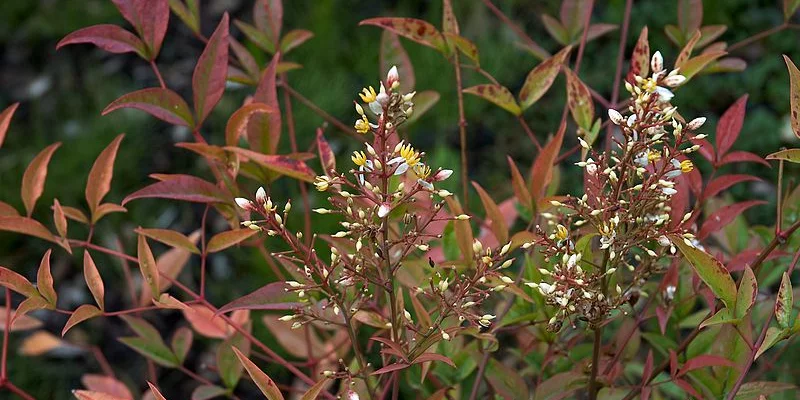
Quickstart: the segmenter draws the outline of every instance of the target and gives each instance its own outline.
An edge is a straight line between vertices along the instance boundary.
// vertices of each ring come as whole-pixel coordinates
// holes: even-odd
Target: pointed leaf
[[[715,314],[702,322],[699,327],[702,329],[703,328],[716,325],[732,323],[737,323],[741,321],[740,318],[736,318],[733,314],[730,309],[726,308],[722,308]]]
[[[765,352],[771,348],[776,344],[790,336],[790,329],[782,329],[773,326],[768,328],[766,335],[764,339],[756,353],[755,358],[756,360]]]
[[[154,400],[166,400],[165,398],[159,391],[152,383],[148,381],[148,385],[153,396]]]
[[[489,384],[497,395],[507,400],[518,399],[529,399],[530,397],[527,385],[518,373],[504,364],[499,362],[495,358],[490,358],[486,370],[486,378]],[[562,394],[566,387],[562,386]],[[537,390],[537,399],[539,394]]]
[[[703,53],[686,61],[680,68],[680,72],[688,79],[690,79],[698,73],[702,71],[707,66],[714,61],[727,54],[725,51],[716,51],[710,52]]]
[[[793,294],[791,282],[788,274],[784,271],[775,304],[775,314],[778,325],[784,330],[789,328],[793,324],[792,319]]]
[[[260,165],[265,168],[290,177],[307,182],[313,182],[316,175],[313,170],[308,167],[304,162],[287,156],[279,155],[266,155],[245,149],[233,147],[225,147],[226,150],[232,151]]]
[[[703,7],[702,0],[680,0],[678,3],[678,25],[683,33],[693,32],[701,27],[703,15]]]
[[[85,191],[86,200],[93,215],[94,216],[96,210],[105,195],[109,192],[113,173],[113,167],[119,146],[121,141],[124,137],[124,134],[120,134],[102,151],[95,161],[89,174]]]
[[[472,230],[468,220],[456,220],[452,222],[454,228],[456,241],[463,260],[468,261],[472,259],[473,255],[473,251],[472,247],[474,239]],[[464,213],[459,201],[451,196],[445,198],[449,210],[452,215],[460,215]]]
[[[154,298],[157,298],[160,292],[159,285],[159,271],[153,255],[144,235],[138,235],[137,253],[140,270],[145,281],[148,285]]]
[[[800,71],[788,56],[784,55],[784,59],[788,68],[790,79],[790,105],[791,124],[792,130],[797,137],[800,138]],[[800,1],[795,0],[792,7],[795,11],[800,5]],[[0,130],[0,145],[2,142],[2,133]]]
[[[67,206],[63,206],[62,209],[66,217],[75,221],[88,225],[90,221],[86,215],[80,210],[76,208]]]
[[[393,363],[385,366],[371,373],[370,375],[379,375],[391,372],[402,370],[410,367],[410,364],[399,362],[401,363]]]
[[[208,400],[222,396],[224,396],[228,393],[227,389],[218,386],[208,385],[202,385],[196,388],[195,388],[192,394],[191,400]]]
[[[276,154],[281,135],[281,117],[279,104],[277,94],[277,87],[276,83],[277,75],[277,67],[280,61],[280,54],[278,52],[267,66],[261,76],[257,87],[253,97],[253,101],[265,104],[273,108],[275,112],[264,115],[257,114],[250,117],[247,127],[247,140],[252,150],[259,153],[270,154]]]
[[[297,300],[297,296],[293,293],[287,291],[287,285],[283,282],[275,282],[266,285],[249,294],[238,298],[220,308],[216,313],[226,313],[230,311],[246,309],[247,310],[291,310],[296,309],[302,305]]]
[[[310,39],[314,36],[313,32],[306,30],[300,29],[296,29],[288,32],[284,35],[280,42],[279,48],[282,53],[287,53],[291,50],[301,45],[305,42]]]
[[[436,49],[447,55],[447,47],[440,32],[431,24],[422,20],[411,18],[373,18],[361,21],[358,25],[372,25],[377,26],[416,42]]]
[[[732,309],[735,307],[737,290],[734,282],[730,274],[720,262],[707,253],[685,242],[685,239],[676,235],[669,235],[670,240],[679,249],[698,275],[710,288],[717,298],[721,299],[727,307]]]
[[[649,75],[649,70],[651,58],[650,55],[650,49],[648,37],[648,28],[645,26],[642,30],[633,51],[631,56],[630,67],[627,78],[628,82],[634,82],[634,77],[637,76],[645,77]]]
[[[541,98],[551,86],[561,68],[562,65],[567,58],[571,50],[572,46],[566,46],[556,54],[542,62],[529,72],[519,94],[520,105],[523,111],[528,108]]]
[[[84,276],[87,284],[96,302],[101,310],[104,310],[104,284],[97,268],[88,250],[84,251],[83,268]]]
[[[766,204],[766,201],[756,200],[750,200],[722,207],[709,216],[703,224],[698,234],[698,239],[703,240],[711,234],[721,229],[730,223],[746,210],[754,206]]]
[[[92,374],[84,374],[81,378],[81,382],[87,389],[98,392],[109,394],[124,399],[133,400],[133,396],[128,388],[120,381],[112,377],[108,376]]]
[[[62,338],[66,333],[67,331],[79,323],[102,314],[102,311],[94,305],[85,304],[78,307],[72,314],[66,323],[62,331]]]
[[[61,206],[58,200],[55,198],[53,208],[53,217],[57,232],[62,239],[66,238],[67,234],[67,220],[64,211]]]
[[[128,400],[128,399],[116,396],[110,394],[93,391],[83,390],[76,390],[72,392],[75,397],[79,400]]]
[[[183,364],[190,349],[193,341],[193,333],[188,327],[180,327],[174,334],[171,343],[171,349],[176,356],[180,364]]]
[[[258,232],[251,229],[236,229],[219,233],[213,236],[209,241],[206,248],[206,253],[212,253],[221,251],[244,241],[258,233]]]
[[[323,170],[327,175],[330,171],[336,171],[336,162],[335,155],[328,142],[324,137],[322,128],[317,128],[316,144],[321,164]]]
[[[123,337],[118,339],[121,342],[143,356],[162,366],[170,368],[174,368],[178,366],[178,360],[168,347],[161,342],[160,336],[157,341],[149,338],[141,337]]]
[[[55,306],[57,302],[57,294],[54,288],[54,281],[51,273],[50,260],[51,251],[49,248],[41,260],[37,275],[37,282],[36,287],[41,295],[50,305]]]
[[[407,121],[407,123],[411,123],[417,120],[422,116],[438,102],[440,98],[440,94],[438,92],[430,90],[426,90],[417,93],[414,97],[414,110],[412,115]]]
[[[527,209],[531,208],[533,204],[531,195],[528,189],[527,184],[524,179],[516,164],[510,156],[507,156],[507,160],[511,171],[512,185],[517,200],[521,205]]]
[[[57,142],[42,150],[29,164],[24,173],[21,186],[21,195],[28,217],[32,215],[36,202],[43,193],[45,181],[47,174],[48,165],[54,152],[60,147],[61,143]]]
[[[203,52],[198,60],[192,79],[194,106],[198,127],[203,122],[222,97],[226,84],[228,64],[228,47],[229,41],[228,32],[229,18],[227,13],[225,13],[216,30],[209,39]]]
[[[444,35],[448,43],[471,60],[476,66],[480,64],[479,56],[479,52],[477,46],[471,41],[461,36],[449,33],[445,33]]]
[[[326,385],[329,381],[329,378],[324,378],[317,382],[303,394],[301,400],[316,400]]]
[[[567,77],[567,92],[568,104],[570,112],[577,125],[587,132],[591,130],[591,126],[593,122],[595,113],[594,106],[589,89],[580,79],[576,74],[569,69],[565,69],[565,73]]]
[[[158,241],[170,246],[177,248],[182,248],[196,254],[200,254],[200,251],[194,243],[186,236],[176,231],[165,229],[146,229],[139,227],[134,231],[137,233]]]
[[[553,165],[561,148],[566,128],[566,124],[562,123],[556,135],[551,141],[546,144],[534,162],[533,166],[530,173],[530,192],[536,204],[545,196],[546,189],[552,179],[553,173]]]
[[[757,381],[755,382],[748,382],[743,384],[740,389],[735,398],[737,400],[753,400],[762,396],[769,396],[783,391],[795,389],[798,387],[790,383],[761,381]]]
[[[148,59],[148,51],[144,43],[134,34],[116,25],[106,24],[101,24],[80,29],[69,34],[58,42],[56,50],[66,45],[86,43],[92,44],[110,53],[121,53],[134,52],[144,59]]]
[[[543,14],[541,18],[545,28],[552,38],[554,38],[559,44],[564,45],[568,44],[570,41],[570,34],[567,30],[558,20],[551,16],[547,14]]]
[[[242,353],[245,357],[250,353],[250,342],[245,339],[240,333],[236,333],[224,340],[217,349],[216,356],[216,364],[223,382],[229,388],[234,388],[239,381],[243,372],[242,365],[238,360],[236,355],[232,349],[234,348],[241,349]]]
[[[133,200],[144,198],[162,198],[203,203],[224,203],[229,201],[228,196],[223,193],[221,189],[209,182],[193,176],[185,175],[178,175],[166,180],[149,185],[127,196],[122,203],[124,205]]]
[[[19,105],[19,103],[15,103],[3,110],[0,114],[0,146],[1,148],[5,138],[12,118],[15,112]]]
[[[233,350],[239,360],[262,393],[266,396],[268,400],[283,400],[284,398],[280,391],[272,380],[241,352],[238,348],[232,347]]]
[[[198,9],[195,7],[190,8],[185,6],[182,0],[169,0],[169,4],[171,11],[189,27],[193,33],[200,33],[200,23]],[[195,6],[197,5],[196,0],[190,0],[190,3],[194,2]]]
[[[800,147],[795,149],[790,149],[782,150],[768,155],[764,158],[769,159],[782,160],[794,163],[800,163]]]
[[[416,364],[425,362],[436,361],[443,362],[449,365],[454,368],[456,368],[455,363],[449,358],[443,355],[435,353],[424,353],[414,359],[412,364]]]
[[[272,43],[277,44],[278,40],[280,36],[283,22],[283,0],[256,0],[253,6],[253,18],[258,29],[266,34]]]
[[[4,267],[0,266],[0,286],[3,286],[27,297],[39,297],[40,295],[36,288],[24,277],[21,275]],[[49,256],[49,253],[45,254]]]
[[[736,306],[734,314],[736,318],[744,318],[749,312],[752,307],[755,303],[758,293],[757,281],[752,269],[748,266],[745,267],[738,290],[737,295]]]
[[[504,244],[508,242],[508,228],[504,218],[497,205],[491,197],[478,183],[473,181],[472,184],[478,193],[486,213],[487,217],[491,222],[490,228],[499,244]]]
[[[106,215],[112,213],[123,212],[123,213],[128,211],[125,207],[115,204],[111,203],[104,203],[99,205],[96,209],[91,222],[95,223],[101,219]]]
[[[725,155],[724,155],[718,163],[719,166],[724,165],[729,163],[742,162],[753,162],[762,164],[768,167],[771,167],[769,163],[764,160],[764,158],[752,153],[744,151],[733,151]]]
[[[225,137],[226,138],[225,143],[229,146],[238,146],[240,137],[247,127],[250,119],[254,114],[275,113],[277,110],[263,103],[254,102],[243,106],[231,115],[226,126]]]
[[[460,34],[458,22],[452,7],[452,3],[451,0],[443,0],[443,15],[442,28],[444,33],[449,33],[453,34],[458,35]]]
[[[721,117],[717,126],[716,133],[716,138],[717,152],[719,156],[726,154],[730,149],[738,137],[742,128],[745,112],[746,102],[748,96],[744,95],[737,100],[733,105],[729,107]]]
[[[382,34],[381,38],[379,58],[380,69],[379,74],[383,75],[389,71],[392,66],[396,66],[400,77],[400,83],[401,87],[404,92],[410,92],[414,90],[415,84],[415,78],[413,66],[409,57],[406,51],[402,45],[397,35],[385,29]],[[416,98],[415,99],[415,112],[417,111]]]
[[[510,91],[504,86],[493,84],[483,84],[463,89],[463,92],[478,96],[495,104],[517,116],[521,114],[522,111]]]
[[[69,251],[69,247],[65,243],[58,240],[49,230],[36,220],[29,218],[17,216],[0,216],[0,231],[7,231],[14,232],[36,237],[58,244]]]
[[[111,103],[103,110],[102,115],[105,115],[113,111],[123,108],[132,108],[144,111],[161,120],[171,124],[185,126],[193,128],[195,123],[188,105],[178,94],[168,89],[160,88],[148,88],[129,93],[122,96]]]
[[[0,217],[5,216],[10,216],[15,217],[19,216],[19,214],[17,210],[12,206],[7,203],[0,201]]]
[[[738,183],[749,181],[761,181],[760,178],[751,175],[739,174],[731,174],[718,177],[710,181],[704,189],[702,197],[703,200],[710,198],[716,195],[730,187]]]

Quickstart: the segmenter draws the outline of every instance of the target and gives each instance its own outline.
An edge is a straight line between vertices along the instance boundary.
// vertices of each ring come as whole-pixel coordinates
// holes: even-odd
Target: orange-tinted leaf
[[[21,195],[28,217],[30,217],[37,201],[43,192],[47,171],[48,165],[52,156],[56,149],[60,147],[61,143],[57,142],[42,150],[29,164],[23,176],[21,187]]]
[[[788,68],[790,79],[790,117],[792,130],[797,137],[800,138],[800,71],[792,61],[788,57],[784,55],[784,59]],[[0,126],[0,144],[2,144],[2,126]],[[793,6],[796,10],[797,5]]]
[[[225,141],[226,145],[231,146],[237,146],[239,143],[239,139],[244,131],[252,115],[258,113],[273,113],[279,111],[262,103],[251,103],[243,106],[231,115],[226,126]]]
[[[173,248],[161,254],[157,259],[156,263],[161,274],[166,278],[175,279],[180,273],[189,260],[192,253],[182,248]],[[190,240],[195,246],[201,236],[199,231],[194,231],[189,237]],[[171,282],[167,279],[161,279],[159,287],[162,292],[171,286]],[[150,295],[149,293],[142,298],[144,302],[148,301]],[[146,286],[143,291],[148,291]]]
[[[112,213],[123,212],[127,212],[127,209],[123,206],[111,203],[104,203],[99,205],[96,209],[92,219],[95,223],[101,219],[106,215]]]
[[[316,144],[321,164],[323,170],[326,174],[331,171],[335,171],[336,167],[336,161],[335,156],[328,142],[324,137],[322,128],[317,128]]]
[[[323,389],[329,381],[329,378],[323,378],[306,391],[302,396],[301,400],[314,400],[318,399],[319,395]]]
[[[685,242],[683,237],[675,235],[669,235],[669,238],[672,242],[681,252],[700,278],[705,282],[715,295],[723,301],[727,308],[735,308],[737,288],[728,270],[716,259],[707,253],[690,245]]]
[[[113,173],[113,166],[121,140],[124,138],[124,134],[120,134],[102,151],[95,161],[89,174],[85,191],[86,199],[92,214],[93,218],[96,210],[105,195],[109,192]]]
[[[167,293],[162,293],[158,299],[151,298],[152,303],[159,308],[168,309],[183,310],[188,309],[189,306],[172,296]],[[164,290],[163,287],[160,289]]]
[[[387,30],[382,32],[379,57],[379,64],[380,68],[379,72],[380,76],[387,73],[393,66],[397,67],[400,78],[400,83],[401,87],[404,92],[412,92],[415,86],[415,76],[413,66],[409,57],[406,51],[402,45],[397,35]],[[417,111],[415,105],[415,112]]]
[[[81,378],[81,384],[89,390],[108,394],[119,397],[119,398],[133,400],[133,396],[125,384],[115,378],[108,376],[93,374],[84,374]]]
[[[472,184],[478,193],[484,208],[486,211],[487,218],[491,221],[490,228],[499,244],[504,244],[508,242],[508,228],[504,218],[497,205],[491,197],[478,183],[473,181]]]
[[[147,229],[139,227],[135,231],[135,232],[173,247],[185,249],[196,254],[200,254],[200,251],[194,243],[186,236],[176,231],[165,229]]]
[[[95,263],[92,258],[88,250],[84,252],[83,267],[84,277],[89,288],[96,302],[101,310],[104,310],[104,284]]]
[[[495,104],[515,115],[520,115],[522,111],[510,91],[504,86],[493,84],[483,84],[463,89],[463,92],[478,96]]]
[[[698,238],[702,240],[725,226],[731,222],[742,213],[746,210],[754,206],[765,204],[767,203],[765,201],[755,200],[751,200],[725,206],[716,211],[708,217],[703,224],[698,234]]]
[[[24,331],[38,328],[43,325],[41,321],[32,317],[20,313],[16,310],[12,309],[10,314],[11,322],[9,332]],[[0,332],[4,332],[7,324],[5,308],[0,314]]]
[[[60,245],[69,251],[68,247],[56,237],[45,227],[40,223],[34,219],[18,216],[0,216],[0,231],[9,231],[28,235],[40,238]]]
[[[284,175],[307,182],[313,182],[316,175],[313,170],[308,167],[303,161],[292,158],[288,156],[280,155],[268,155],[259,153],[246,149],[234,147],[226,147],[225,149],[236,153],[252,161],[261,166],[278,173]]]
[[[522,110],[527,109],[542,97],[552,85],[562,65],[568,56],[571,50],[572,46],[566,46],[556,54],[545,60],[530,71],[519,94],[519,99]]]
[[[49,248],[41,260],[37,275],[37,283],[36,287],[41,295],[50,305],[55,306],[57,301],[57,294],[54,288],[54,281],[51,273],[50,260],[51,251]]]
[[[729,107],[721,117],[717,126],[716,133],[716,144],[718,156],[721,157],[727,153],[737,139],[741,131],[745,114],[745,109],[748,96],[744,95],[737,100],[734,104]]]
[[[512,158],[507,155],[507,159],[511,172],[512,187],[518,202],[526,209],[530,209],[532,206],[532,198],[524,179]]]
[[[590,131],[594,118],[595,111],[590,92],[588,88],[580,79],[576,74],[569,69],[565,69],[565,73],[567,77],[567,90],[568,104],[570,112],[577,125],[586,131]]]
[[[236,229],[219,233],[213,236],[207,244],[206,251],[208,253],[218,252],[240,243],[256,234],[258,232],[251,229]]]
[[[98,47],[111,53],[119,53],[136,52],[140,57],[148,59],[148,51],[144,43],[134,34],[116,25],[108,24],[101,24],[80,29],[69,34],[57,43],[56,50],[66,45],[86,43],[93,44]]]
[[[171,124],[192,127],[194,127],[195,123],[188,105],[178,94],[168,89],[160,88],[148,88],[125,94],[111,103],[103,110],[102,115],[105,115],[113,111],[123,108],[132,108],[147,112],[157,118]]]
[[[228,35],[229,21],[229,15],[225,13],[217,28],[208,41],[205,48],[198,61],[192,77],[192,86],[194,98],[194,107],[198,127],[203,122],[222,97],[226,83],[228,64],[228,51],[229,39]]]
[[[566,127],[566,124],[562,124],[559,129],[556,135],[542,150],[536,159],[530,173],[530,191],[535,203],[545,196],[545,192],[548,185],[552,179],[553,173],[553,164],[561,148]]]
[[[253,102],[263,103],[271,107],[275,112],[264,115],[257,114],[250,117],[247,126],[247,139],[251,150],[259,153],[270,154],[275,154],[277,150],[281,134],[281,117],[279,104],[277,96],[277,88],[276,84],[277,72],[277,66],[280,61],[280,55],[278,52],[267,66],[261,76],[257,87],[253,97]]]
[[[18,212],[14,207],[7,203],[0,201],[0,217],[5,216],[19,216]]]
[[[228,196],[225,195],[220,188],[209,182],[193,176],[187,175],[176,175],[167,180],[155,183],[145,187],[127,196],[122,203],[124,205],[133,200],[144,198],[163,198],[193,202],[208,203],[216,203],[229,201]]]
[[[287,53],[291,50],[301,45],[306,41],[310,39],[314,36],[313,32],[306,30],[300,29],[296,29],[288,32],[284,35],[280,42],[279,48],[282,53]]]
[[[191,305],[189,310],[183,310],[184,316],[196,332],[206,337],[213,338],[225,338],[229,335],[227,323],[221,317],[216,315],[206,307],[199,305]]]
[[[16,313],[15,317],[23,316],[30,312],[35,310],[46,309],[51,309],[55,308],[46,301],[43,297],[39,296],[35,296],[26,299],[19,304]]]
[[[124,398],[105,393],[93,391],[81,390],[74,390],[73,395],[79,400],[129,400],[126,398]]]
[[[152,394],[153,394],[155,400],[166,400],[165,398],[159,391],[152,383],[148,381],[148,385]]]
[[[25,338],[20,346],[19,350],[21,354],[29,356],[37,356],[42,355],[59,348],[68,348],[73,346],[52,334],[44,330],[40,330]],[[15,320],[14,325],[12,325],[12,329],[19,324],[20,320]],[[4,324],[0,325],[4,327]]]
[[[58,200],[55,198],[53,209],[54,215],[53,217],[57,232],[62,239],[66,237],[67,233],[67,220],[64,211],[61,206]]]
[[[23,276],[7,268],[0,266],[0,286],[3,286],[27,297],[39,297],[39,293],[33,285]]]
[[[728,188],[738,183],[749,181],[761,181],[761,179],[752,175],[738,174],[731,174],[715,178],[708,183],[703,192],[702,199],[707,199],[714,196]]]
[[[243,366],[260,390],[267,398],[269,400],[283,400],[284,398],[280,391],[272,380],[251,361],[237,348],[233,347],[232,349]]]
[[[285,283],[281,282],[275,282],[266,285],[249,294],[238,298],[220,308],[217,313],[224,313],[235,310],[240,310],[244,309],[251,310],[290,310],[298,308],[302,303],[297,302],[297,296],[293,293],[287,292]]]
[[[79,323],[102,314],[102,311],[94,305],[85,304],[78,307],[72,314],[65,325],[62,331],[62,338],[66,333],[67,331]]]
[[[87,216],[80,210],[76,208],[67,206],[63,206],[62,209],[66,217],[75,221],[85,224],[89,224],[89,220]]]
[[[443,53],[447,54],[447,47],[440,32],[431,24],[422,20],[411,18],[374,18],[361,21],[358,25],[372,25],[377,26],[409,39],[416,42],[436,49]]]
[[[19,103],[15,103],[3,110],[0,114],[0,146],[1,148],[5,138],[12,118],[15,112],[19,105]]]
[[[783,150],[770,154],[765,157],[767,159],[782,160],[794,163],[800,163],[800,149],[794,148],[796,149],[789,149]]]
[[[159,272],[154,257],[145,237],[142,235],[138,235],[137,250],[139,267],[145,282],[147,283],[151,291],[152,297],[157,297],[160,292],[159,287]]]

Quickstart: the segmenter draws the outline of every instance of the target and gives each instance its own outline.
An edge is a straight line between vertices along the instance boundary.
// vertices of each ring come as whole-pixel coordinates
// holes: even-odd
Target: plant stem
[[[611,107],[616,108],[619,99],[620,85],[621,78],[624,59],[624,54],[627,37],[627,33],[629,28],[633,0],[626,0],[624,15],[620,39],[619,41],[614,82],[612,88],[612,96],[610,100]],[[606,129],[606,149],[608,152],[611,148],[611,139],[613,130],[613,126],[609,124]]]
[[[157,65],[156,66],[155,60],[150,60],[150,62],[149,63],[153,71],[159,82],[159,84],[162,89],[166,89],[167,88],[162,76]]]
[[[596,400],[598,391],[597,380],[599,369],[600,352],[602,344],[602,337],[603,325],[599,324],[603,321],[596,321],[594,324],[594,335],[592,361],[590,378],[588,384],[588,391],[590,400]],[[599,273],[603,274],[601,280],[601,290],[604,295],[606,292],[607,280],[605,274],[610,258],[610,252],[608,248],[604,252],[603,259]]]
[[[210,206],[206,205],[201,221],[201,258],[200,281],[200,297],[205,299],[205,290],[206,272],[207,256],[206,231],[206,222]]]
[[[296,130],[291,99],[290,95],[286,89],[288,86],[288,78],[287,73],[281,73],[281,80],[287,84],[283,88],[285,112],[287,123],[287,128],[289,135],[291,149],[293,153],[298,153],[298,148],[296,138]],[[307,244],[311,237],[311,216],[309,196],[305,182],[298,180],[298,183],[304,205],[304,234]]]
[[[326,112],[295,90],[285,82],[279,82],[280,86],[294,98],[320,116],[324,120],[336,127],[343,132],[362,143],[366,141],[365,137],[357,133],[353,128],[348,126]]]
[[[8,379],[7,370],[7,361],[8,349],[9,335],[11,323],[11,291],[6,286],[5,291],[5,309],[6,317],[3,335],[2,352],[2,360],[0,360],[0,382],[4,382]]]
[[[455,72],[457,91],[457,98],[459,118],[459,133],[460,145],[461,167],[462,192],[464,211],[468,214],[468,174],[466,126],[466,119],[464,109],[463,94],[462,89],[463,85],[458,50],[454,48],[453,53],[453,65]]]
[[[3,384],[3,388],[4,387],[24,400],[36,400],[35,398],[23,390],[17,387],[12,383],[8,381]]]
[[[732,53],[737,50],[746,46],[754,42],[765,38],[771,35],[782,31],[789,28],[789,24],[785,22],[782,24],[758,33],[743,40],[739,42],[733,44],[727,48],[727,53]]]

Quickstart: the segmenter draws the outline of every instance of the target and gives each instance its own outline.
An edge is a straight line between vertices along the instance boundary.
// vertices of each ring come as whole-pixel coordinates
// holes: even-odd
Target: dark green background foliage
[[[117,158],[110,200],[116,202],[148,181],[147,174],[166,172],[211,176],[201,159],[171,144],[191,138],[187,130],[173,128],[139,111],[120,111],[101,118],[100,112],[108,103],[124,93],[158,84],[148,66],[133,55],[110,55],[89,45],[69,46],[57,52],[54,44],[69,32],[96,23],[126,24],[109,0],[28,0],[0,1],[0,106],[21,102],[0,155],[0,199],[22,209],[18,190],[25,167],[42,148],[55,141],[64,142],[52,160],[44,194],[34,215],[41,221],[51,221],[49,205],[56,196],[63,205],[85,208],[84,185],[94,158],[120,131],[127,134]],[[384,71],[378,71],[379,28],[356,26],[361,19],[379,16],[411,16],[440,24],[442,2],[430,0],[371,1],[351,0],[286,0],[284,29],[301,28],[314,31],[315,37],[289,55],[287,60],[303,64],[303,69],[288,73],[292,87],[349,125],[355,118],[351,100],[364,84],[375,84]],[[796,139],[788,131],[789,87],[782,52],[799,61],[798,30],[788,30],[741,49],[736,55],[749,62],[746,72],[698,76],[679,91],[675,102],[685,117],[709,116],[704,132],[712,134],[719,115],[740,96],[749,92],[748,111],[742,135],[734,148],[765,155]],[[527,169],[533,159],[535,149],[509,113],[475,97],[466,96],[470,178],[479,181],[499,201],[512,195],[505,155]],[[415,66],[418,90],[437,90],[443,97],[421,120],[405,128],[416,147],[428,152],[430,165],[458,169],[458,138],[454,75],[446,60],[432,49],[402,40]],[[519,39],[478,0],[458,0],[453,2],[464,36],[478,44],[482,66],[516,94],[537,59],[514,44]],[[132,229],[138,225],[190,232],[198,227],[202,208],[172,201],[140,200],[129,205],[127,214],[114,214],[99,224],[95,238],[111,248],[119,238],[133,254]],[[80,356],[71,360],[17,357],[13,350],[10,365],[13,382],[41,398],[64,399],[83,373],[99,371],[92,358]],[[705,0],[703,25],[722,24],[730,26],[721,39],[731,44],[783,22],[779,0]],[[211,257],[209,296],[218,305],[268,282],[271,277],[264,263],[242,251]],[[169,86],[189,99],[193,66],[203,47],[174,15],[158,62]],[[661,50],[669,65],[680,51],[664,36],[663,27],[678,21],[673,1],[642,0],[634,5],[626,57],[644,25],[650,26],[650,49]],[[588,44],[580,75],[595,90],[610,97],[619,34],[617,30]],[[542,13],[557,15],[560,1],[502,0],[496,4],[549,52],[558,49],[539,21]],[[112,338],[125,332],[120,320],[95,320],[85,326],[86,341],[99,344],[116,368],[143,369],[143,361]],[[0,263],[32,276],[46,243],[4,233],[0,235]],[[560,76],[550,92],[524,115],[541,142],[556,128],[565,99],[564,79]],[[54,269],[64,309],[89,301],[78,265],[70,265],[58,250]],[[227,116],[238,108],[253,88],[230,86],[202,132],[211,143],[221,143]],[[740,184],[731,192],[737,198],[762,198],[774,202],[775,171],[753,163],[725,167],[761,176],[766,183]],[[203,2],[203,31],[209,34],[225,9],[235,18],[250,21],[251,1],[217,0]],[[99,254],[95,256],[106,281],[109,311],[122,307],[123,278],[116,261]],[[294,103],[299,145],[306,150],[323,120],[300,104]],[[622,20],[624,0],[599,1],[591,21],[617,24]],[[325,131],[342,163],[357,144],[331,127]],[[563,168],[562,193],[580,193],[578,168]],[[296,184],[284,178],[272,186],[274,198],[298,197]],[[772,207],[762,207],[747,214],[751,221],[772,224]],[[37,313],[53,331],[60,331],[65,316]],[[465,87],[486,82],[479,75],[465,69]],[[161,378],[162,387],[174,386],[183,376],[175,372]],[[333,218],[320,218],[315,225],[321,231],[334,231]],[[164,329],[178,323],[177,317],[157,321]],[[216,230],[225,230],[224,222],[214,217]],[[289,142],[284,135],[281,152],[289,152]],[[71,224],[71,234],[84,235],[76,224]],[[565,149],[574,145],[574,135],[568,137]],[[189,361],[197,366],[204,362],[198,357]],[[318,206],[324,198],[317,196],[311,199]],[[454,179],[446,187],[456,193]],[[268,58],[254,50],[263,64]],[[190,265],[185,273],[197,271]]]

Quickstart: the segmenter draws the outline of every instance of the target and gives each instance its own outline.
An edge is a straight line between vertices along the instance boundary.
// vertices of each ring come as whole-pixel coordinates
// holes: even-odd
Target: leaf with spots
[[[746,266],[744,270],[737,294],[736,306],[734,312],[734,316],[741,319],[745,317],[755,303],[758,293],[758,287],[756,278],[752,270],[749,266]]]
[[[794,163],[800,163],[800,148],[796,148],[794,149],[790,149],[782,150],[768,155],[764,158],[769,159],[782,160]]]
[[[575,73],[568,69],[564,69],[567,77],[567,90],[568,106],[571,114],[577,125],[585,131],[590,132],[595,112],[590,92],[588,88]]]
[[[794,133],[800,139],[800,71],[790,58],[784,55],[784,59],[788,68],[790,79],[790,98],[791,126]]]
[[[283,400],[284,398],[280,391],[270,377],[268,376],[243,354],[240,350],[235,347],[231,347],[240,362],[261,391],[267,398],[269,400]]]
[[[527,109],[542,97],[552,85],[561,67],[571,51],[572,46],[566,46],[556,54],[542,62],[530,71],[526,78],[518,96],[522,110]]]
[[[377,26],[421,44],[438,50],[444,54],[448,53],[447,46],[441,33],[431,24],[422,20],[411,18],[388,18],[382,17],[368,19],[361,21],[358,25],[370,25]]]
[[[778,325],[783,329],[788,329],[792,324],[792,316],[793,298],[792,285],[788,274],[784,271],[775,304],[775,314]]]
[[[650,49],[648,37],[648,28],[645,26],[642,30],[632,53],[631,58],[629,71],[626,80],[631,83],[635,82],[634,76],[639,76],[643,77],[648,76],[650,64]]]
[[[478,96],[495,104],[517,116],[521,114],[521,110],[510,91],[504,86],[493,84],[483,84],[463,89],[463,92]]]

